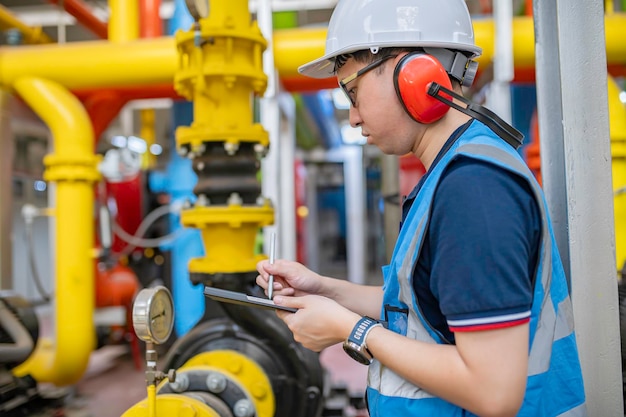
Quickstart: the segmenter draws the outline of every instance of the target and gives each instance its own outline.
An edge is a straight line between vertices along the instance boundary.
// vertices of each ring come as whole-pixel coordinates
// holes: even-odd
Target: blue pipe
[[[204,250],[200,232],[195,229],[184,229],[177,239],[160,249],[171,251],[172,294],[174,303],[175,315],[174,329],[178,337],[183,336],[193,328],[204,315],[205,303],[202,285],[193,286],[189,278],[188,264],[191,258],[204,257]],[[197,177],[192,168],[191,160],[179,156],[175,150],[175,131],[178,126],[190,126],[193,120],[193,103],[185,101],[178,101],[173,104],[172,117],[173,125],[170,137],[171,143],[170,159],[167,165],[165,173],[156,173],[150,176],[150,188],[155,192],[163,192],[170,195],[172,204],[181,204],[187,201],[195,202],[196,197],[193,193],[193,189],[197,181]],[[171,36],[179,29],[188,30],[193,22],[183,0],[175,0],[175,9],[168,26],[168,32]],[[179,213],[173,213],[169,216],[170,232],[174,232],[182,228]]]
[[[302,95],[303,101],[306,107],[310,112],[316,124],[319,128],[323,145],[326,149],[330,149],[340,147],[343,143],[341,134],[341,130],[337,122],[335,111],[334,104],[327,91],[322,91],[314,93]]]

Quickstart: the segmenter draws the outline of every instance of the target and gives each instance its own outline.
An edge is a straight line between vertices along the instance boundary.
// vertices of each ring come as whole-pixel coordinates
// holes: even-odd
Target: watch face
[[[360,346],[355,346],[349,342],[344,342],[343,347],[344,351],[353,359],[360,363],[366,365],[370,365],[374,359],[369,355],[368,355],[362,351]]]

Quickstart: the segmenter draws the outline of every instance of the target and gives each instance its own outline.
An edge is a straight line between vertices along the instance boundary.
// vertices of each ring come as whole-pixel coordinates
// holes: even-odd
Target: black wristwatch
[[[374,358],[370,351],[367,349],[366,338],[369,332],[375,327],[382,326],[382,324],[374,319],[364,316],[357,323],[353,329],[349,337],[344,341],[343,346],[344,351],[352,358],[358,362],[365,365],[370,365]]]

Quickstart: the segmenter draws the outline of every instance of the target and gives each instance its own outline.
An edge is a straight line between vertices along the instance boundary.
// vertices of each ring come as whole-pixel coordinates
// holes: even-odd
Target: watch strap
[[[372,357],[371,353],[367,347],[366,342],[366,338],[369,332],[373,328],[378,326],[382,326],[382,324],[376,320],[367,316],[364,316],[357,322],[347,340],[357,346],[363,346]]]

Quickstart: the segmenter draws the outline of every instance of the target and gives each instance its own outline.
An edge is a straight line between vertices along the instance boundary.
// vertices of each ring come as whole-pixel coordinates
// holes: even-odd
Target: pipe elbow
[[[68,153],[77,151],[81,153],[93,154],[93,131],[89,116],[81,102],[66,88],[54,81],[36,77],[25,76],[17,79],[13,85],[15,90],[42,119],[51,130],[58,148],[57,153],[62,152]]]
[[[29,374],[39,382],[50,382],[56,385],[69,385],[79,380],[87,368],[90,355],[95,347],[95,328],[93,323],[94,303],[94,276],[92,244],[94,240],[93,215],[93,194],[92,183],[100,179],[96,164],[98,159],[94,153],[94,137],[89,116],[79,100],[68,90],[56,82],[35,77],[21,77],[14,82],[14,89],[51,129],[55,143],[55,153],[44,158],[46,168],[44,179],[57,182],[56,235],[57,256],[59,260],[56,265],[55,277],[56,281],[55,309],[56,339],[54,343],[48,340],[40,340],[33,355],[16,370],[16,375],[21,376]]]

